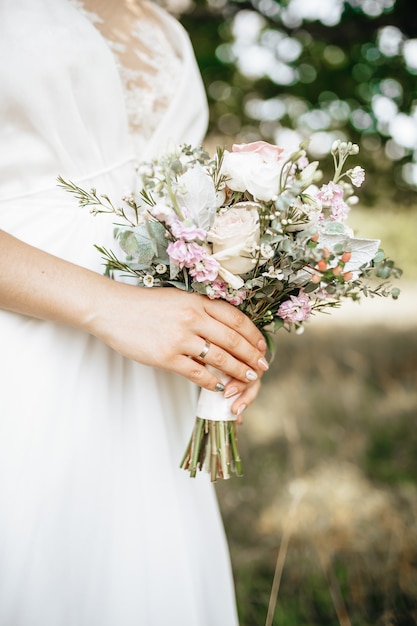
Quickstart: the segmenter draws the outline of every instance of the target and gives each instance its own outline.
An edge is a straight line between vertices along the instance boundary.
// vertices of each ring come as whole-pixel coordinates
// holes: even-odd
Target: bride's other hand
[[[88,324],[88,330],[123,355],[142,363],[178,373],[200,386],[212,390],[224,391],[216,377],[204,364],[212,365],[233,379],[247,404],[250,402],[256,387],[251,386],[269,368],[265,356],[266,345],[261,333],[241,311],[224,301],[212,300],[200,295],[188,293],[174,288],[153,289],[139,288],[112,281],[102,295],[103,301],[98,303]]]

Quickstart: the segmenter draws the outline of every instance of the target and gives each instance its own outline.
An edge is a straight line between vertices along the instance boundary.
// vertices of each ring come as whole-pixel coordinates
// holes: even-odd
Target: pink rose
[[[253,142],[244,144],[233,144],[232,148],[232,152],[237,153],[254,153],[258,154],[266,161],[279,160],[280,156],[284,148],[261,141]]]
[[[226,184],[232,191],[249,192],[254,199],[268,202],[279,193],[280,179],[283,161],[280,157],[282,149],[265,142],[256,142],[248,144],[233,145],[232,152],[224,150],[221,172],[226,178]]]

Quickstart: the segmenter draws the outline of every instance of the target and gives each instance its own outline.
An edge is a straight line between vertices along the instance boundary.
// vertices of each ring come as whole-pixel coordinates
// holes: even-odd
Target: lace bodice
[[[7,145],[7,150],[0,151],[0,197],[2,201],[54,189],[58,175],[77,181],[101,173],[112,171],[120,165],[150,158],[176,143],[198,144],[203,139],[207,123],[207,107],[204,89],[189,38],[179,23],[156,4],[142,0],[19,0],[18,4],[0,1],[0,57],[7,59],[7,63],[0,64],[0,118],[6,122],[0,125],[0,145]]]
[[[163,116],[173,96],[180,77],[182,61],[173,41],[168,37],[159,19],[159,8],[149,2],[129,0],[70,0],[71,4],[84,14],[100,32],[107,42],[115,57],[124,90],[127,115],[136,153],[140,154],[143,143],[149,139]]]

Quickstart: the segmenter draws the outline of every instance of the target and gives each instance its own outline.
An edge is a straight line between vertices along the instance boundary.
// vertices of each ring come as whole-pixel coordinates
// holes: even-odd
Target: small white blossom
[[[365,179],[365,173],[364,169],[360,166],[357,166],[353,168],[349,170],[348,170],[346,174],[348,175],[352,183],[355,187],[360,187],[364,181]]]
[[[143,283],[145,287],[153,287],[154,285],[154,278],[152,275],[148,274],[146,274],[143,278]]]
[[[273,258],[274,254],[274,248],[269,244],[262,243],[260,247],[260,252],[263,259],[268,259]]]
[[[350,196],[346,201],[348,205],[353,206],[357,204],[358,204],[359,200],[358,196],[354,195],[352,196]]]
[[[160,264],[162,263],[158,264],[157,264],[155,268],[157,273],[160,274],[164,274],[167,270],[167,266],[164,264]]]
[[[272,265],[270,265],[267,271],[263,273],[262,272],[262,276],[273,278],[279,280],[283,280],[284,278],[284,274],[281,269],[277,268],[276,268]]]

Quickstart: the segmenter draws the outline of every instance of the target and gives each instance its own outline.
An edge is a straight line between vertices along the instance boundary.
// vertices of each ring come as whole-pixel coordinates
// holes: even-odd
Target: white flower
[[[157,219],[161,221],[165,221],[169,218],[175,216],[175,212],[173,208],[162,202],[158,202],[153,206],[148,209],[150,214]]]
[[[261,243],[260,250],[260,252],[262,259],[269,259],[273,258],[275,252],[273,247],[269,244]]]
[[[163,274],[167,271],[167,267],[165,264],[161,264],[161,263],[156,265],[155,269],[158,274]]]
[[[270,266],[269,266],[267,271],[262,274],[262,276],[267,277],[273,278],[279,280],[283,280],[284,278],[284,274],[281,269],[277,268],[276,268],[272,265]]]
[[[316,173],[319,163],[317,160],[308,164],[302,171],[299,175],[299,179],[307,186],[311,185],[315,179]]]
[[[145,287],[153,287],[154,285],[154,278],[152,275],[148,274],[146,274],[143,278],[143,283]]]
[[[275,157],[267,160],[262,154],[254,152],[232,152],[224,151],[221,173],[226,176],[226,183],[229,188],[235,191],[248,191],[256,200],[265,201],[269,201],[278,194],[279,190],[280,178],[283,162]]]
[[[352,183],[355,187],[360,187],[363,183],[365,179],[365,171],[361,166],[357,166],[352,169],[348,170],[346,173],[349,177]]]
[[[212,242],[213,257],[220,263],[219,275],[231,285],[231,275],[238,275],[248,273],[253,267],[253,259],[252,252],[259,243],[260,234],[259,217],[256,203],[243,202],[235,205],[230,209],[217,215],[212,228],[208,235],[208,241]],[[234,279],[232,287],[238,290],[243,283],[240,278],[238,282]]]

